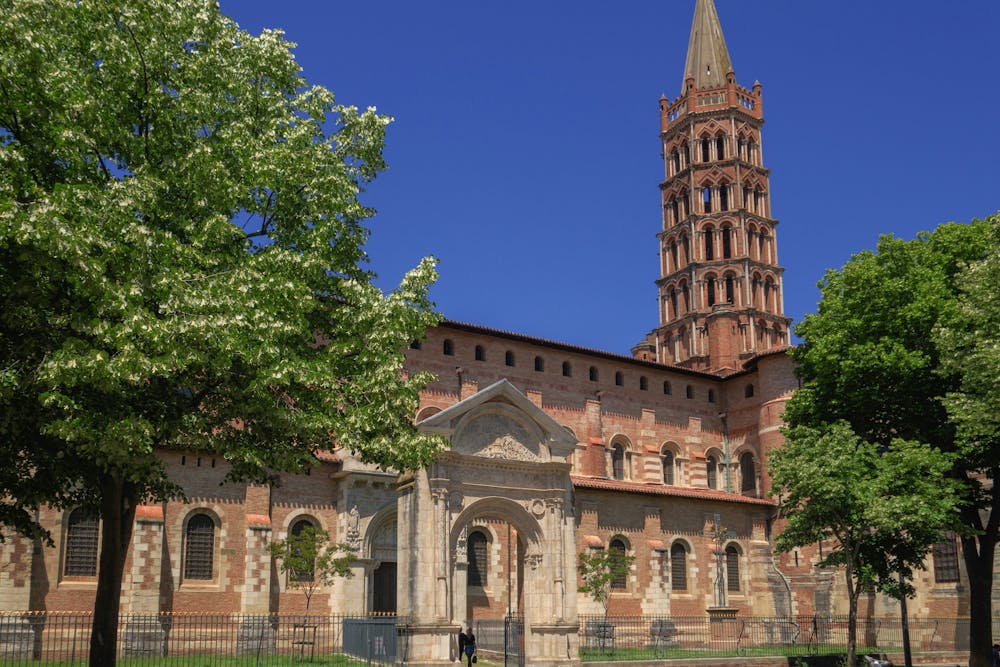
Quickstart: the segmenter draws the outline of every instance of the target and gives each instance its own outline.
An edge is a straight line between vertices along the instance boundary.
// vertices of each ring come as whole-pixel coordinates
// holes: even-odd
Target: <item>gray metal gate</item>
[[[511,615],[504,618],[504,663],[505,667],[524,667],[525,663],[524,658],[524,646],[523,617],[519,615]]]
[[[397,653],[396,640],[397,635],[396,628],[397,619],[394,615],[384,617],[355,617],[343,619],[343,650],[346,654],[366,660],[370,663],[381,664],[391,664],[395,662]]]

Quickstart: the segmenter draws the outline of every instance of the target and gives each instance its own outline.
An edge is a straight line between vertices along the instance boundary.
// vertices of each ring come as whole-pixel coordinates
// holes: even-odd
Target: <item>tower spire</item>
[[[733,70],[732,64],[722,31],[720,21],[713,0],[697,0],[692,25],[681,93],[685,93],[688,78],[694,78],[696,89],[725,87],[726,75]]]

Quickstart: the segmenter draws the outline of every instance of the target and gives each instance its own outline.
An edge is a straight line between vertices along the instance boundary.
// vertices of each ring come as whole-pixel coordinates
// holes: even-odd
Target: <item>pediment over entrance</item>
[[[512,461],[541,462],[566,460],[577,443],[575,437],[530,400],[508,381],[504,379],[417,424],[419,430],[443,435],[449,438],[453,452],[477,457]]]

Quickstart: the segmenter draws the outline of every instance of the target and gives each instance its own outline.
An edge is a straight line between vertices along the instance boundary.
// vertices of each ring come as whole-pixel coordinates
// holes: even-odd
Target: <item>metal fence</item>
[[[524,621],[521,615],[511,615],[504,618],[479,620],[475,624],[475,632],[477,643],[477,651],[488,655],[506,667],[525,665],[523,646]]]
[[[227,667],[234,665],[286,666],[305,661],[323,665],[351,666],[393,664],[396,658],[396,616],[307,615],[160,614],[156,615],[122,615],[119,620],[117,652],[119,665],[189,667]],[[93,617],[88,613],[31,612],[0,614],[0,666],[60,667],[87,664]]]
[[[604,660],[612,656],[616,660],[660,659],[731,656],[777,656],[835,653],[846,650],[848,621],[846,617],[728,617],[724,618],[657,616],[614,616],[580,615],[580,653],[583,660]],[[909,620],[910,643],[914,653],[968,650],[969,622],[967,618],[921,618]],[[900,618],[871,617],[857,619],[857,646],[860,653],[893,653],[902,651],[902,630]],[[1000,636],[1000,619],[994,619],[993,636]]]

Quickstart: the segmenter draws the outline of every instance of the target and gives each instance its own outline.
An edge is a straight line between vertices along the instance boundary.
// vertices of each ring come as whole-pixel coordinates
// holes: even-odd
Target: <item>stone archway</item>
[[[569,457],[576,443],[574,437],[504,380],[418,424],[422,430],[446,435],[451,445],[429,468],[400,477],[398,513],[399,567],[398,605],[404,642],[399,655],[409,665],[449,665],[457,658],[455,637],[466,618],[467,534],[474,521],[492,518],[512,524],[523,543],[524,609],[524,648],[526,663],[543,667],[578,664],[575,554]]]

